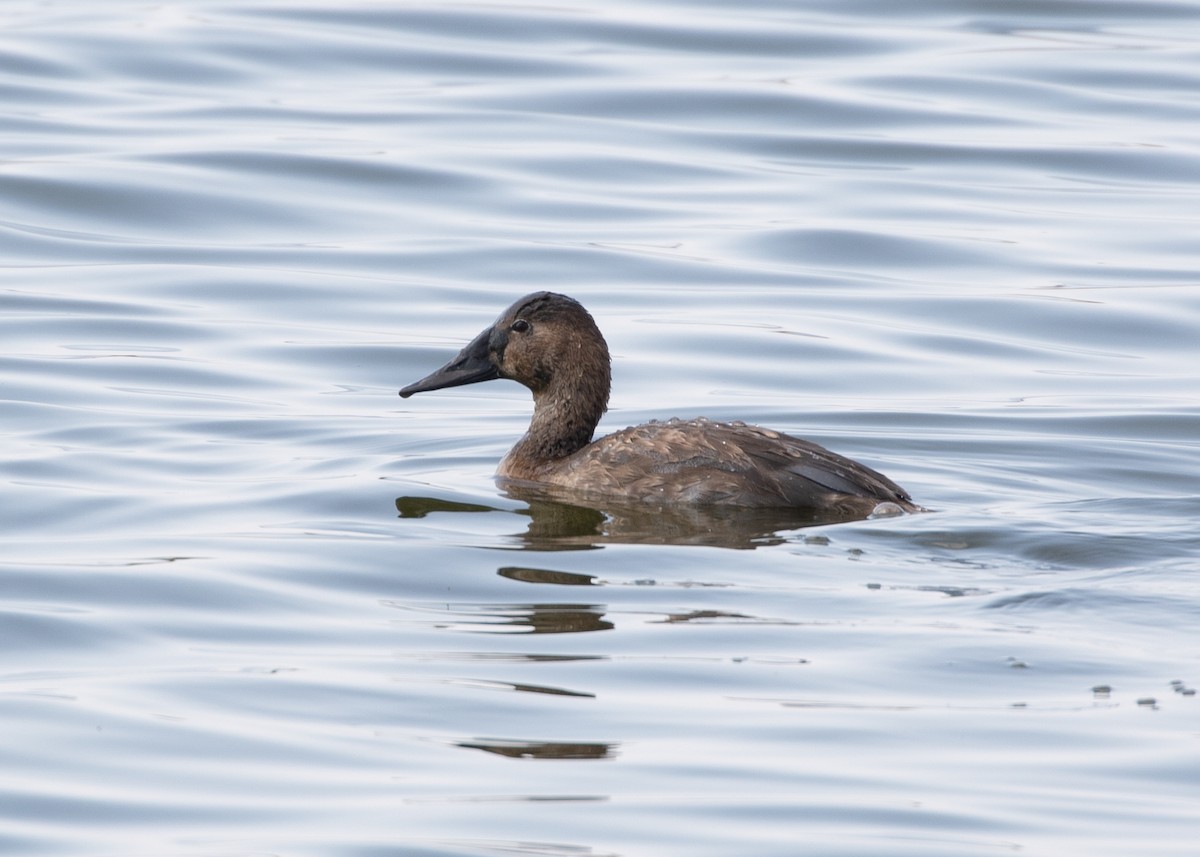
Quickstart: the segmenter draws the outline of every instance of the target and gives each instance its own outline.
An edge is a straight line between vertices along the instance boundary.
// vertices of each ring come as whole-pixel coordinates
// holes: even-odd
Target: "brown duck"
[[[922,511],[905,490],[877,471],[806,440],[741,422],[716,422],[705,419],[654,421],[592,440],[596,425],[607,408],[611,381],[608,346],[589,312],[573,298],[540,291],[519,299],[444,366],[400,391],[400,396],[496,379],[513,379],[532,390],[535,406],[529,429],[499,464],[498,479],[551,489],[556,493],[626,502],[796,508],[839,516],[864,517],[879,511]]]

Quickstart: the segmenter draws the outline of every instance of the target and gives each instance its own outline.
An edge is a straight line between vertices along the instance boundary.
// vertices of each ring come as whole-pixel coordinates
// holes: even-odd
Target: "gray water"
[[[6,1],[0,9],[0,521],[0,854],[112,856],[789,855],[1195,855],[1200,835],[1200,390],[1200,3],[1145,0],[549,3]],[[542,288],[571,293],[593,311],[614,352],[615,394],[601,431],[666,416],[742,419],[810,438],[886,472],[934,513],[829,526],[611,515],[528,503],[500,492],[490,474],[529,420],[529,393],[506,381],[399,399],[396,390],[438,366],[517,296]]]

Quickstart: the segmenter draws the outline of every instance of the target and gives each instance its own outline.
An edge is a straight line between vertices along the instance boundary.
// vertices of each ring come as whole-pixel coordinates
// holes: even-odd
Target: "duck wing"
[[[699,419],[647,423],[609,435],[580,450],[572,464],[570,479],[574,486],[594,493],[621,495],[652,501],[768,507],[833,509],[853,514],[869,514],[879,502],[893,502],[910,511],[917,508],[907,493],[888,478],[870,468],[809,441],[756,426]]]

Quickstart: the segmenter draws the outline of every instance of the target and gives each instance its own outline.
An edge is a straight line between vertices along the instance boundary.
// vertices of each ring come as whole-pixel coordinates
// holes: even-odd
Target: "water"
[[[2,467],[0,471],[0,853],[19,855],[864,855],[1193,855],[1198,837],[1200,686],[1200,395],[1197,391],[1200,64],[1197,2],[677,2],[531,5],[280,2],[9,2],[0,11],[0,256]],[[615,354],[615,395],[602,431],[669,415],[744,419],[811,438],[881,469],[936,513],[834,526],[616,515],[531,504],[498,492],[490,473],[529,418],[528,394],[502,382],[399,400],[395,390],[435,368],[517,296],[544,287],[571,293],[594,312]]]

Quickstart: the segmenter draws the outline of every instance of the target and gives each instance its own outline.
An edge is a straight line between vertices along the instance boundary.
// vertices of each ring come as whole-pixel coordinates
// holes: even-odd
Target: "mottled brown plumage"
[[[500,479],[549,487],[584,497],[655,503],[804,508],[846,516],[869,516],[883,503],[907,511],[920,511],[906,491],[878,472],[809,441],[741,422],[716,422],[704,419],[657,421],[631,427],[592,442],[593,430],[607,407],[611,378],[608,348],[591,315],[573,298],[541,291],[518,300],[444,367],[399,392],[404,398],[419,392],[501,378],[516,380],[532,390],[535,408],[529,429],[501,462],[497,474]]]

